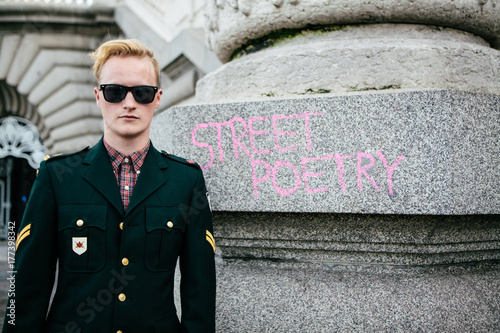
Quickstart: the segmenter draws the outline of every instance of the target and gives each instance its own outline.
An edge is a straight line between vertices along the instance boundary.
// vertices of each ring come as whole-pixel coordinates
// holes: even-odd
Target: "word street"
[[[306,112],[289,115],[278,115],[255,117],[244,119],[240,117],[234,117],[227,121],[202,123],[196,125],[191,133],[191,142],[196,146],[204,149],[209,157],[207,164],[200,166],[204,170],[213,166],[217,159],[222,163],[230,156],[234,156],[234,160],[239,160],[241,156],[247,156],[250,161],[251,173],[248,180],[252,182],[255,200],[259,198],[259,186],[271,181],[274,191],[281,196],[289,196],[301,188],[307,193],[328,192],[333,184],[321,184],[321,177],[334,170],[337,181],[335,185],[343,195],[349,190],[346,180],[347,172],[351,173],[351,179],[355,176],[358,190],[363,192],[363,183],[371,185],[375,190],[380,191],[382,180],[387,186],[387,192],[390,196],[394,195],[393,184],[394,172],[403,160],[405,156],[401,155],[390,161],[382,150],[377,150],[373,153],[359,151],[351,152],[333,152],[313,157],[300,157],[300,163],[283,160],[284,153],[293,155],[295,161],[301,152],[310,156],[313,149],[313,139],[311,133],[311,122],[320,120],[324,114],[320,112]],[[378,164],[378,171],[383,166],[383,179],[376,179],[370,170]],[[232,147],[232,154],[227,151],[227,146]],[[281,158],[272,158],[273,153]],[[318,164],[322,171],[317,173]],[[288,175],[284,181],[282,175]]]

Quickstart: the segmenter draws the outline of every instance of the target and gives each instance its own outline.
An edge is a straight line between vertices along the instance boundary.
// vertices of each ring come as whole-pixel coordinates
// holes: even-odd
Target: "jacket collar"
[[[106,198],[119,212],[124,213],[124,209],[115,175],[113,173],[110,159],[103,142],[102,138],[97,144],[89,150],[89,152],[83,161],[89,167],[84,171],[83,176],[96,190],[103,194]],[[167,179],[166,172],[168,165],[166,161],[158,151],[154,147],[152,143],[146,157],[132,195],[127,211],[128,214],[140,203],[147,197],[165,183]]]
[[[141,172],[138,178],[132,194],[131,200],[127,209],[127,213],[131,212],[131,211],[145,199],[163,185],[167,180],[167,171],[168,165],[165,159],[159,151],[155,149],[152,143],[146,156],[143,164],[141,168]]]

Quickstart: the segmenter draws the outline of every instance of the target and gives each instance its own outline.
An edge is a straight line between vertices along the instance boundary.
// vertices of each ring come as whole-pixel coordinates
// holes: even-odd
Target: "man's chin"
[[[150,133],[146,130],[142,130],[144,131],[124,131],[120,133],[120,136],[124,139],[132,140],[135,139],[140,138],[144,136],[149,134]]]

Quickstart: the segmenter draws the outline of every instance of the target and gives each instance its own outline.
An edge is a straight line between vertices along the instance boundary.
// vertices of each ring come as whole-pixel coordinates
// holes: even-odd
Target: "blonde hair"
[[[134,39],[117,39],[108,41],[99,46],[94,52],[88,53],[94,62],[92,69],[97,80],[99,83],[103,66],[108,59],[114,56],[129,56],[146,57],[150,60],[152,64],[157,85],[159,84],[159,64],[152,50],[148,48],[138,40]]]

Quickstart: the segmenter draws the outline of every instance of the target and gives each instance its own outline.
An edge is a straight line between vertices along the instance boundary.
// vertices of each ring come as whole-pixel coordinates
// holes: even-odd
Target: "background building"
[[[19,221],[38,165],[45,155],[74,151],[96,143],[103,133],[103,127],[100,111],[96,106],[93,88],[96,83],[90,68],[91,61],[87,53],[106,40],[119,37],[140,39],[158,53],[162,70],[161,85],[164,91],[160,113],[173,104],[185,103],[193,98],[196,81],[208,72],[213,70],[221,64],[205,45],[203,27],[203,11],[204,1],[0,1],[0,116],[1,120],[0,141],[0,173],[2,197],[2,207],[0,235],[5,235],[6,221]]]
[[[500,70],[500,4],[496,1],[452,1],[276,0],[128,1],[0,1],[0,147],[2,190],[2,224],[19,216],[36,164],[44,154],[70,151],[94,144],[102,134],[102,122],[93,95],[94,82],[87,53],[103,41],[120,36],[138,38],[156,51],[160,59],[163,102],[154,121],[152,139],[158,147],[198,161],[204,170],[214,212],[214,225],[218,248],[218,299],[217,328],[221,332],[443,331],[500,331]]]

